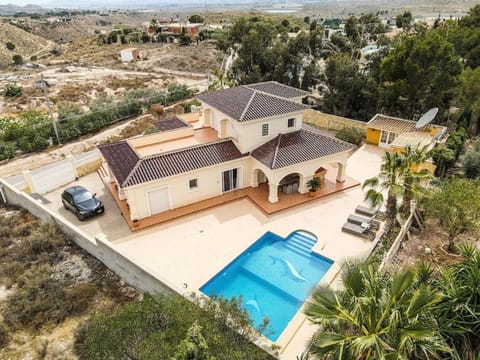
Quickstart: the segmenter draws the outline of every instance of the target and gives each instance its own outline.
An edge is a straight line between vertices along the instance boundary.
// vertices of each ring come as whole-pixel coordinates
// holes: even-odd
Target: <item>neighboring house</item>
[[[133,60],[138,60],[140,57],[139,49],[137,48],[127,48],[122,50],[121,50],[120,54],[122,63],[123,62],[129,62]]]
[[[173,34],[181,35],[182,34],[189,35],[187,36],[194,37],[199,35],[200,29],[203,25],[204,24],[192,24],[188,23],[186,24],[176,23],[174,24],[169,24],[168,27],[167,31]]]
[[[353,148],[347,143],[302,126],[302,114],[307,107],[299,102],[308,92],[273,82],[266,82],[227,89],[215,92],[201,94],[197,96],[202,105],[199,120],[195,122],[192,116],[188,114],[158,121],[154,124],[158,132],[109,145],[101,146],[100,150],[105,161],[102,170],[110,183],[114,183],[120,199],[128,202],[131,220],[139,220],[158,213],[201,201],[243,188],[262,186],[265,190],[265,196],[271,204],[278,202],[278,191],[286,193],[308,193],[306,182],[317,173],[324,173],[324,167],[333,164],[337,169],[337,181],[344,182],[347,162]]]
[[[380,114],[376,114],[367,124],[366,138],[366,142],[396,152],[403,152],[406,146],[416,147],[414,146],[433,148],[442,138],[447,130],[446,127],[430,124],[420,128],[415,127],[417,122]],[[435,167],[429,160],[420,167],[426,168],[433,173]]]

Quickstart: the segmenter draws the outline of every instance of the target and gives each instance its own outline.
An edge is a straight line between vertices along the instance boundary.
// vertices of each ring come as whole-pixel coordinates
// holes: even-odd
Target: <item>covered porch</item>
[[[342,184],[346,182],[348,178],[345,172],[346,168],[346,164],[342,162],[333,161],[328,164],[310,166],[310,168],[304,172],[293,171],[287,174],[269,169],[254,169],[252,175],[252,188],[260,187],[268,190],[267,198],[269,203],[274,204],[281,202],[290,202],[299,195],[304,195],[313,196],[309,194],[308,181],[314,178],[318,179],[320,186],[313,197],[321,196],[332,192],[339,188],[342,188]],[[262,199],[266,197],[263,194]]]

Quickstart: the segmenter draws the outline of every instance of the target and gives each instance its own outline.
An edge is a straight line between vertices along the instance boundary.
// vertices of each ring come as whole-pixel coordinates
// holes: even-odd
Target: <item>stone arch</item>
[[[260,184],[265,183],[269,184],[269,179],[266,173],[260,169],[258,168],[252,170],[252,187],[258,187]]]
[[[301,188],[305,181],[305,176],[299,172],[293,171],[284,175],[280,179],[278,183],[278,190],[287,195],[299,192],[301,192]]]

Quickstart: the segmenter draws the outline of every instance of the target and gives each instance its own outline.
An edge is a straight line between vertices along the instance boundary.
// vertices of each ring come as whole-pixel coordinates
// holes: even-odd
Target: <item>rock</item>
[[[432,252],[431,248],[427,247],[425,247],[424,252],[425,254],[430,255]]]
[[[84,261],[82,258],[77,255],[73,255],[62,262],[55,265],[54,270],[53,277],[58,280],[62,280],[66,278],[74,279],[77,282],[85,282],[89,280],[92,274],[92,271]]]

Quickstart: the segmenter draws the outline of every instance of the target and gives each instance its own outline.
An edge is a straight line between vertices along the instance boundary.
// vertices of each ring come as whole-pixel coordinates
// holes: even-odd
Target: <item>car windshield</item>
[[[92,199],[92,197],[93,197],[91,193],[87,191],[83,191],[85,192],[80,192],[75,194],[74,197],[74,201],[75,203],[79,203]]]

